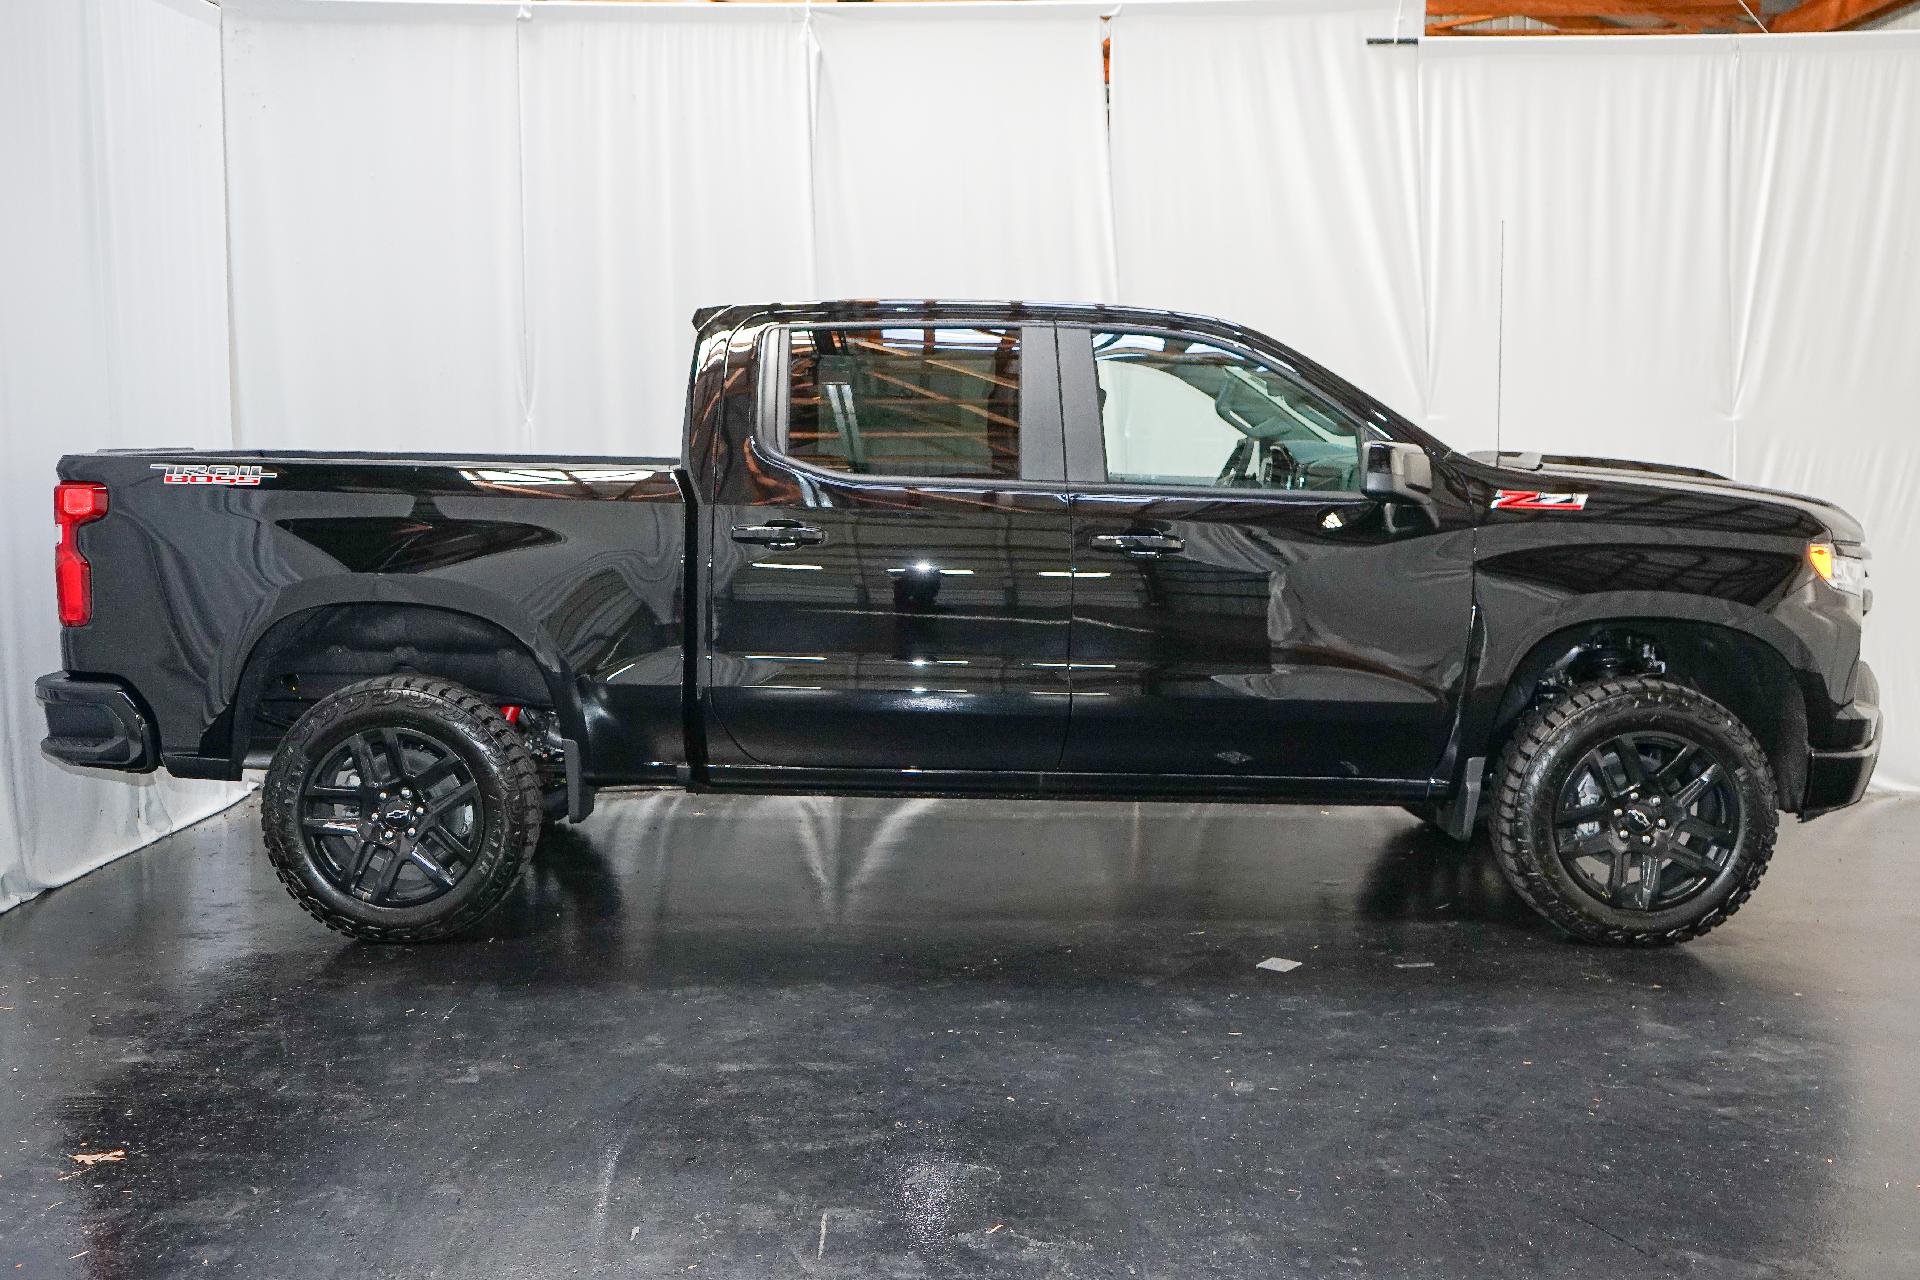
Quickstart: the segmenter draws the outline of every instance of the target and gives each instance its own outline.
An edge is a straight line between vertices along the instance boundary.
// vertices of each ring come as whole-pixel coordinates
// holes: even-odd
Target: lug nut
[[[1612,811],[1614,816],[1618,817],[1623,815],[1623,810],[1620,808],[1616,808]]]
[[[1660,796],[1655,796],[1650,799],[1650,804],[1656,807],[1660,806],[1662,804],[1662,800]]]
[[[388,798],[388,792],[384,791],[380,791],[378,794],[380,799],[384,800]]]
[[[1630,833],[1626,829],[1622,828],[1618,832],[1619,837],[1623,839],[1629,838]]]
[[[411,827],[407,829],[407,835],[411,837],[416,835],[416,829]]]
[[[1657,820],[1657,826],[1661,828],[1666,828],[1668,824],[1667,820],[1663,818]]]
[[[403,788],[401,793],[404,798],[411,798],[413,793],[411,792],[410,788]]]
[[[1652,836],[1642,836],[1640,839],[1642,844],[1652,844]]]

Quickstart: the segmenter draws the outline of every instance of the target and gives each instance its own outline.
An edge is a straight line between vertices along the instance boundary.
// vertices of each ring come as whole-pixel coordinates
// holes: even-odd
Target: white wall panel
[[[1916,4],[1868,24],[1865,29],[1886,31],[1897,30],[1920,30],[1920,4]]]
[[[547,5],[521,25],[521,107],[525,152],[524,204],[527,245],[527,331],[531,377],[530,445],[538,449],[613,454],[677,454],[696,306],[784,301],[813,296],[807,33],[803,12],[791,6]]]
[[[1920,488],[1920,256],[1914,251],[1920,206],[1920,32],[1740,39],[1738,93],[1732,131],[1734,211],[1728,240],[1733,268],[1737,477],[1837,501],[1866,524],[1876,605],[1867,625],[1865,651],[1881,683],[1889,733],[1877,779],[1881,784],[1920,790],[1920,654],[1911,637],[1920,632],[1920,520],[1913,511]]]
[[[1099,10],[1078,6],[902,5],[813,9],[810,21],[818,46],[814,192],[818,289],[823,296],[1103,300],[1114,290]]]
[[[169,442],[219,447],[228,443],[227,339],[220,155],[217,10],[193,0],[21,0],[0,7],[0,240],[0,441],[8,464],[0,476],[0,596],[13,605],[0,618],[0,910],[211,812],[245,793],[234,785],[93,773],[56,766],[38,755],[44,724],[33,694],[34,678],[62,667],[52,585],[52,486],[61,453]]]
[[[298,0],[228,0],[223,12],[237,438],[243,445],[321,449],[518,451],[532,444],[526,431],[515,7],[510,5],[302,3]]]
[[[1176,2],[1123,5],[1112,23],[1112,162],[1119,259],[1119,301],[1217,314],[1268,333],[1348,378],[1412,418],[1424,417],[1427,379],[1420,261],[1417,54],[1413,47],[1368,45],[1366,39],[1394,35],[1395,3],[1346,4],[1336,0],[1257,0],[1251,3]]]
[[[1729,41],[1712,37],[1604,40],[1547,37],[1522,40],[1433,40],[1421,46],[1432,383],[1428,426],[1460,448],[1491,448],[1498,415],[1502,448],[1659,460],[1726,470],[1732,457],[1728,260],[1728,130],[1735,66]]]

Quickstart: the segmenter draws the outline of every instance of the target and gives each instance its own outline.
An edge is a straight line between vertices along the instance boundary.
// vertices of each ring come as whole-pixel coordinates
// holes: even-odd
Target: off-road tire
[[[1727,709],[1695,689],[1653,677],[1622,677],[1581,686],[1523,716],[1506,747],[1493,781],[1490,830],[1497,862],[1511,888],[1534,910],[1578,940],[1611,945],[1661,947],[1697,938],[1727,920],[1746,902],[1763,876],[1774,849],[1778,822],[1776,789],[1766,753],[1748,729]],[[1719,874],[1696,896],[1666,911],[1620,910],[1582,889],[1556,853],[1553,821],[1559,792],[1592,745],[1624,732],[1664,730],[1700,743],[1730,765],[1741,812],[1739,837]]]
[[[328,927],[362,940],[381,942],[422,942],[457,936],[489,914],[511,890],[539,838],[543,814],[537,764],[523,737],[487,700],[458,684],[422,676],[389,676],[353,684],[319,701],[296,722],[275,753],[263,790],[262,821],[268,858],[296,903]],[[352,734],[378,727],[425,730],[458,754],[477,784],[484,825],[474,862],[445,894],[417,906],[391,907],[364,902],[336,887],[316,866],[300,827],[303,787],[326,753]]]

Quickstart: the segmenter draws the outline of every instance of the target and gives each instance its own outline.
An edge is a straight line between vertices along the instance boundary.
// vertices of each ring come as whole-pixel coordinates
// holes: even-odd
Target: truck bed
[[[230,723],[286,723],[313,701],[410,647],[454,647],[471,684],[529,702],[563,703],[550,683],[573,679],[583,711],[567,736],[598,737],[590,757],[623,776],[671,776],[684,755],[680,733],[687,512],[677,460],[470,454],[142,449],[67,456],[58,465],[60,479],[107,485],[114,517],[77,529],[80,549],[93,567],[94,621],[62,635],[68,672],[151,672],[140,685],[168,769],[191,776],[236,776],[253,744],[232,739]],[[329,614],[337,618],[321,631],[309,623]],[[345,614],[328,606],[359,601]]]

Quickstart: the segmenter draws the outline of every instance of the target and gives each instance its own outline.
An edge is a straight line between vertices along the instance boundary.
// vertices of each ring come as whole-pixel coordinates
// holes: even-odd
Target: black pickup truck
[[[1811,817],[1861,797],[1881,740],[1876,683],[1858,651],[1869,595],[1861,525],[1834,506],[1682,468],[1574,457],[1461,455],[1323,368],[1261,335],[1215,319],[1136,309],[1018,304],[846,302],[701,311],[680,459],[123,450],[65,457],[58,466],[56,571],[66,670],[41,679],[49,756],[79,766],[229,779],[263,763],[266,850],[297,901],[327,925],[364,939],[418,941],[470,927],[509,891],[548,816],[584,817],[601,786],[678,786],[713,791],[1202,798],[1399,805],[1460,839],[1484,820],[1500,866],[1521,897],[1576,938],[1633,945],[1683,941],[1716,926],[1745,902],[1770,860],[1779,810]]]

